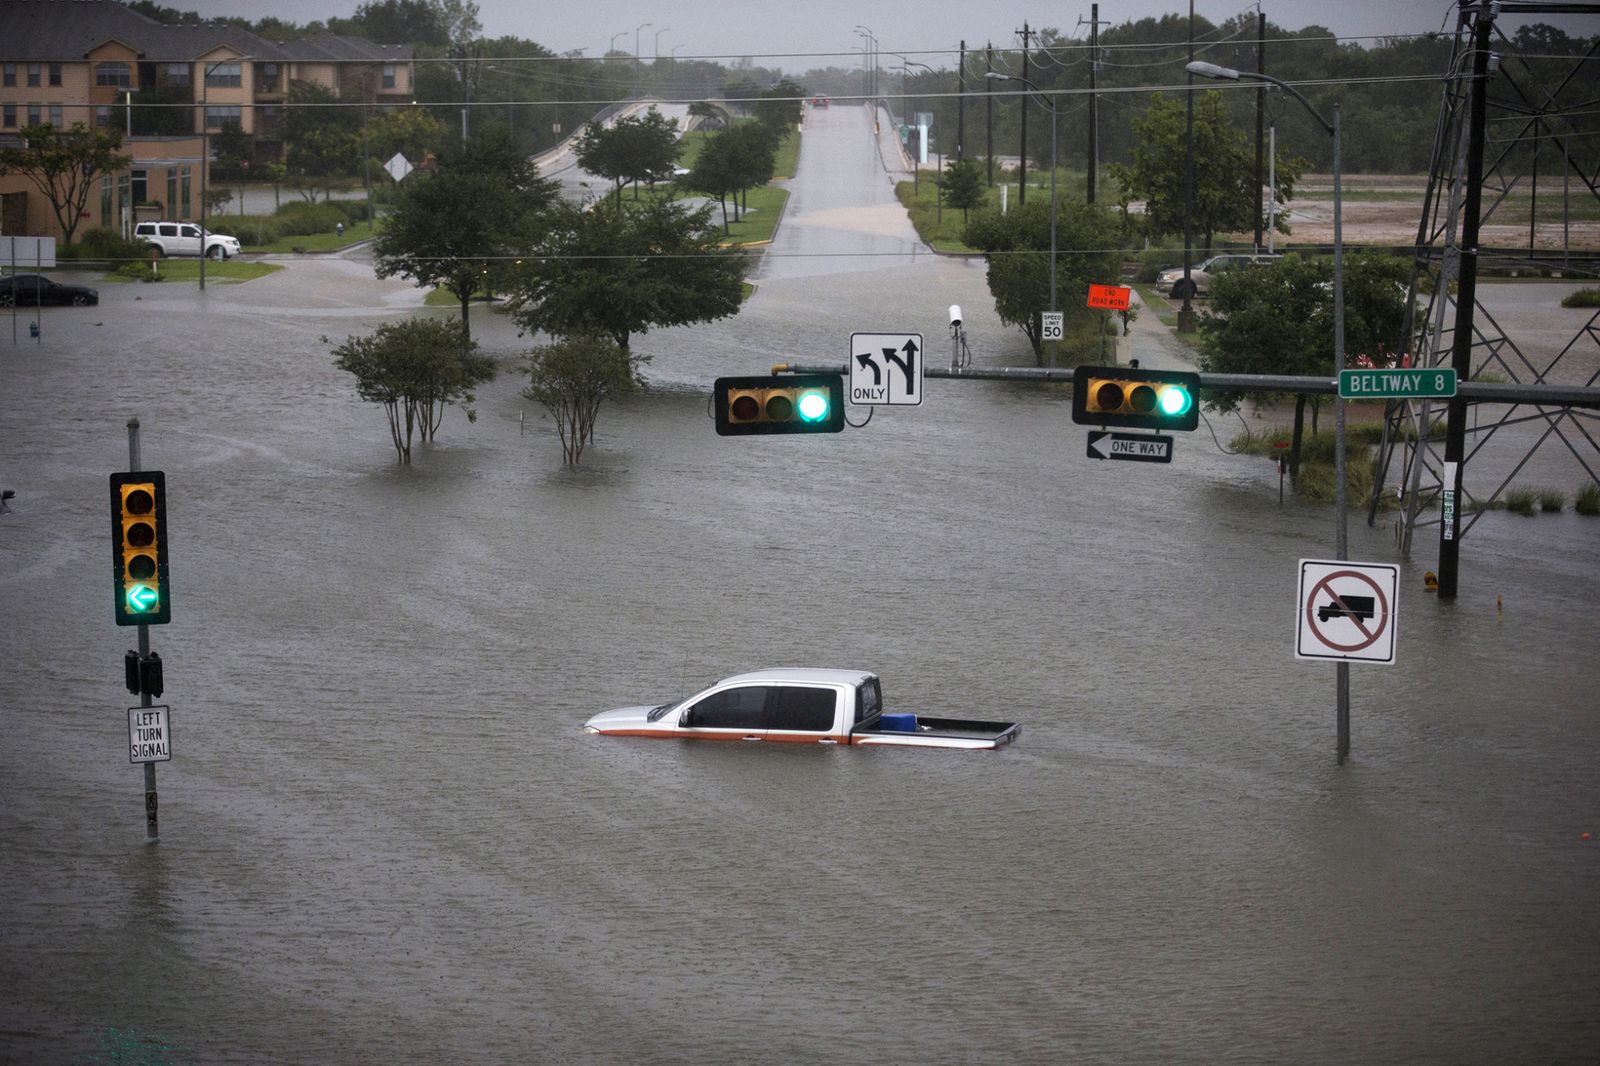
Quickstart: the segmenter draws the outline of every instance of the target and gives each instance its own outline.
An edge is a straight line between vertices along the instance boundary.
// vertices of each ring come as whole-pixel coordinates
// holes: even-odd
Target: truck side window
[[[777,712],[769,729],[824,732],[833,729],[837,699],[836,691],[831,688],[785,686],[778,689]]]
[[[686,725],[699,728],[750,729],[763,730],[769,728],[767,708],[777,703],[772,697],[775,690],[770,686],[747,686],[727,689],[711,694],[694,705],[687,714]]]
[[[881,708],[881,699],[878,681],[876,678],[871,678],[858,687],[857,702],[855,722],[859,723],[878,713]]]

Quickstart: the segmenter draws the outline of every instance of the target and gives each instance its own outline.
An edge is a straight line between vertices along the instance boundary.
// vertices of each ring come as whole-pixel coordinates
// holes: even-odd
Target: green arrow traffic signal
[[[158,605],[159,597],[157,591],[147,586],[139,585],[129,589],[127,593],[127,601],[130,610],[137,613],[144,613],[153,609]]]

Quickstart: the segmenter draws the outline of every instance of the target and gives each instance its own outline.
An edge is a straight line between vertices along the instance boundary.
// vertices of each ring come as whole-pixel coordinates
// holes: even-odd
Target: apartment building
[[[412,99],[413,47],[380,45],[364,39],[326,34],[279,43],[229,24],[163,25],[113,0],[3,0],[0,4],[0,142],[18,137],[21,128],[44,123],[67,129],[76,123],[124,131],[124,152],[135,159],[126,173],[105,176],[97,217],[85,221],[130,231],[135,217],[190,218],[199,216],[198,172],[207,136],[235,123],[255,140],[257,158],[278,159],[283,149],[276,132],[293,82],[326,86],[342,99],[361,100],[380,108],[404,105]],[[57,232],[52,210],[24,176],[0,176],[0,232],[17,232],[18,220],[28,234],[46,235]]]

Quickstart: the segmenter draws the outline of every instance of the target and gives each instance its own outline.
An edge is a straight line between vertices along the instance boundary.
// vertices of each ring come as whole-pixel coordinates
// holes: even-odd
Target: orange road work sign
[[[1087,307],[1093,309],[1120,310],[1128,310],[1130,306],[1131,288],[1119,286],[1091,284],[1088,289]]]

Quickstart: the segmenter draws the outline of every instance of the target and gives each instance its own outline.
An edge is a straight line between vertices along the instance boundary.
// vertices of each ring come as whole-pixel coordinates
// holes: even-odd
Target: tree
[[[631,335],[662,327],[713,321],[736,314],[741,307],[744,254],[721,246],[707,206],[691,211],[672,201],[649,201],[628,211],[560,202],[549,213],[550,230],[539,256],[524,261],[512,286],[511,307],[522,328],[565,337],[593,333],[610,337],[621,349],[628,350]]]
[[[962,210],[964,226],[969,220],[968,209],[981,206],[985,199],[986,191],[983,171],[975,161],[970,159],[952,159],[946,165],[944,179],[940,182],[947,205]]]
[[[320,191],[325,194],[331,180],[353,173],[354,162],[360,158],[360,115],[357,109],[343,106],[332,89],[313,83],[297,81],[291,83],[282,124],[287,171],[305,199],[315,202]]]
[[[586,443],[593,441],[593,427],[603,400],[633,391],[642,383],[637,370],[643,359],[618,346],[609,338],[592,334],[579,334],[533,350],[528,363],[530,383],[522,395],[543,405],[555,420],[566,465],[577,465]]]
[[[66,244],[70,244],[85,214],[85,206],[92,189],[98,187],[100,177],[131,166],[132,157],[118,153],[122,140],[120,130],[92,130],[77,122],[69,130],[59,130],[49,124],[29,126],[21,130],[21,147],[0,148],[0,172],[16,172],[26,177],[50,203]]]
[[[1271,265],[1226,271],[1212,279],[1209,306],[1199,319],[1203,346],[1198,362],[1202,370],[1212,373],[1298,375],[1328,378],[1333,357],[1334,311],[1331,258],[1287,255]],[[1345,264],[1345,341],[1347,365],[1392,366],[1404,347],[1403,330],[1410,265],[1407,260],[1374,253],[1348,254]],[[1207,392],[1206,405],[1222,411],[1235,410],[1243,400],[1243,392],[1212,390]],[[1297,471],[1306,396],[1297,395],[1291,467]],[[1312,431],[1316,432],[1319,398],[1313,398]]]
[[[759,93],[752,107],[758,122],[769,131],[775,142],[780,140],[801,121],[803,114],[803,100],[807,91],[801,86],[785,78]]]
[[[450,132],[442,122],[431,113],[421,108],[401,108],[372,116],[366,132],[367,151],[370,157],[384,162],[397,153],[405,155],[414,165],[423,161],[430,155],[438,155],[451,140]]]
[[[674,170],[679,152],[676,119],[666,119],[653,105],[643,116],[624,116],[608,128],[595,122],[587,126],[575,145],[576,158],[585,171],[614,180],[618,204],[624,182],[653,181],[669,178]]]
[[[354,18],[358,28],[355,34],[382,44],[424,44],[442,46],[449,42],[449,32],[441,6],[428,0],[369,0],[357,6]]]
[[[1041,313],[1050,307],[1050,219],[1048,202],[1034,201],[1003,214],[984,212],[965,227],[963,242],[984,252],[988,268],[988,283],[1001,321],[1019,327],[1028,338],[1039,366],[1044,365]],[[1089,204],[1067,204],[1057,212],[1056,307],[1066,312],[1067,319],[1087,318],[1087,286],[1092,283],[1104,283],[1118,277],[1122,237],[1116,217],[1110,210]]]
[[[490,130],[441,157],[432,171],[416,171],[400,185],[392,211],[374,244],[375,270],[379,277],[398,275],[412,278],[419,285],[438,285],[448,290],[460,301],[462,338],[470,338],[469,305],[474,293],[504,286],[516,258],[531,253],[539,240],[544,213],[559,199],[557,183],[539,176],[537,168],[518,152],[503,132]]]
[[[364,337],[351,336],[333,350],[335,366],[355,376],[360,398],[384,406],[399,463],[410,464],[413,437],[418,431],[424,441],[434,439],[446,404],[462,405],[471,422],[476,414],[468,405],[476,400],[472,389],[495,376],[494,360],[479,354],[459,324],[427,317],[380,325],[375,333]]]
[[[1254,151],[1244,133],[1231,124],[1220,91],[1208,90],[1197,95],[1194,106],[1194,174],[1193,229],[1209,251],[1216,233],[1251,231],[1255,228]],[[1132,151],[1132,164],[1111,163],[1111,174],[1136,199],[1142,199],[1153,235],[1184,233],[1187,181],[1186,116],[1184,103],[1156,94],[1149,108],[1131,123],[1137,138]],[[1280,202],[1291,200],[1294,186],[1306,164],[1304,160],[1279,154],[1276,165],[1276,192]],[[1290,231],[1285,217],[1279,213],[1276,226],[1282,233]]]

